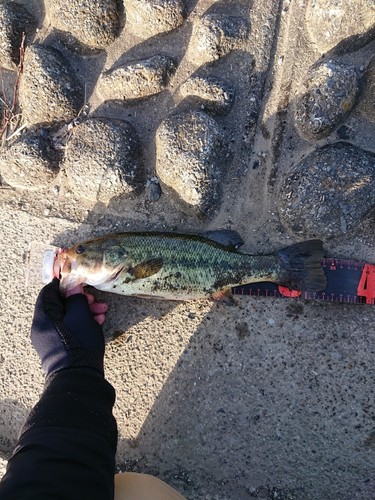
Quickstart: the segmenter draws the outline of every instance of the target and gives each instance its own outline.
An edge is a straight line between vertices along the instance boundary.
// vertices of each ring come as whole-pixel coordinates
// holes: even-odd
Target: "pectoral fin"
[[[149,277],[155,274],[160,271],[163,266],[163,258],[154,258],[136,265],[128,270],[128,273],[136,279],[141,279]]]

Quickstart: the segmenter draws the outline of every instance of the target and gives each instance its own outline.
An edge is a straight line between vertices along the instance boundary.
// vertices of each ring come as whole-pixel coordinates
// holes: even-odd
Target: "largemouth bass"
[[[253,282],[269,281],[298,290],[320,291],[325,288],[325,276],[320,262],[323,256],[322,241],[312,240],[297,244],[268,255],[251,255],[238,252],[236,248],[242,240],[234,231],[223,230],[212,232],[207,236],[152,232],[147,233],[135,232],[112,234],[77,244],[59,254],[61,284],[62,290],[68,290],[82,283],[91,285],[100,290],[126,295],[174,300],[202,299],[210,297],[219,298],[230,292],[232,287]]]

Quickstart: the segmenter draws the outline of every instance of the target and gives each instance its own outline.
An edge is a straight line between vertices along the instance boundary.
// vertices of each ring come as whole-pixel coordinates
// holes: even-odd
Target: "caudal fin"
[[[326,279],[324,271],[321,264],[321,261],[324,255],[322,241],[318,240],[311,240],[293,245],[277,252],[281,260],[281,270],[276,283],[295,290],[318,291],[323,290],[326,286]]]

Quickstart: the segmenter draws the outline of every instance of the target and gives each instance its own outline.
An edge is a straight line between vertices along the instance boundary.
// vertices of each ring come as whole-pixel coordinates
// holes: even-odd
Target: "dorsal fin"
[[[204,232],[200,234],[202,236],[226,247],[233,250],[239,248],[244,242],[240,235],[236,231],[227,229],[220,229],[214,230]]]

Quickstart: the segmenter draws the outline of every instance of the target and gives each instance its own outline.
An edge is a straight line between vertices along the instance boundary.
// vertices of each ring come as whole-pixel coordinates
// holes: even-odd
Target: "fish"
[[[288,287],[295,290],[318,291],[325,288],[326,280],[321,263],[324,253],[321,240],[312,240],[301,242],[267,255],[251,255],[237,251],[243,241],[236,231],[226,230],[217,230],[202,234],[186,234],[163,232],[132,232],[114,233],[79,243],[68,249],[62,249],[58,256],[60,268],[60,286],[63,292],[81,284],[90,285],[100,290],[130,296],[182,301],[212,298],[218,300],[230,295],[233,287],[249,283],[267,281]]]

